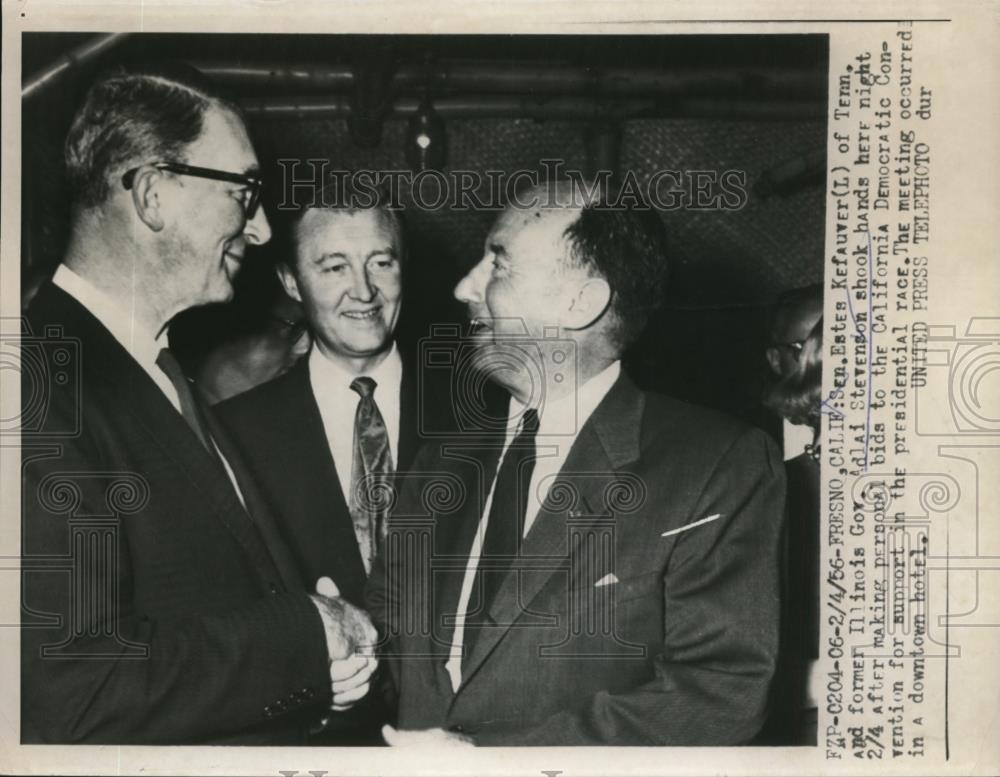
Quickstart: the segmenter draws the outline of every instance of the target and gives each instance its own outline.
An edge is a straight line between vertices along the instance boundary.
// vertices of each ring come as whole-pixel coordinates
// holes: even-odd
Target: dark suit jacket
[[[722,745],[747,743],[761,726],[777,652],[779,620],[778,561],[784,481],[780,457],[767,436],[717,414],[640,390],[623,374],[585,424],[524,543],[518,569],[511,570],[488,611],[488,622],[464,661],[462,684],[454,694],[444,667],[464,569],[503,441],[469,437],[424,451],[402,493],[390,527],[390,548],[384,568],[373,571],[368,595],[374,618],[389,634],[399,689],[399,726],[411,729],[444,727],[470,735],[480,745]]]
[[[804,708],[810,664],[819,658],[820,572],[820,466],[807,452],[785,462],[787,485],[786,514],[787,518],[783,546],[784,568],[781,646],[775,681],[770,692],[770,710],[768,720],[756,743],[783,746],[797,745],[816,746],[816,710]]]
[[[74,299],[52,284],[44,285],[29,307],[23,340],[22,497],[23,566],[22,583],[22,738],[23,742],[152,743],[289,743],[302,741],[306,716],[317,717],[330,700],[325,636],[322,623],[237,453],[217,427],[217,440],[236,473],[254,520],[245,512],[220,462],[209,454],[160,389],[99,322]]]
[[[302,584],[311,590],[320,576],[332,578],[345,598],[363,608],[366,575],[349,510],[329,447],[318,405],[312,391],[307,355],[282,375],[215,406],[215,413],[241,448],[259,486],[278,518],[278,529],[291,549]],[[399,473],[410,469],[419,444],[415,371],[411,361],[405,359],[401,386],[400,431],[396,468]],[[425,409],[437,405],[425,403]]]
[[[363,608],[366,575],[349,510],[327,440],[320,411],[311,386],[308,357],[302,357],[287,373],[215,406],[216,413],[241,448],[263,494],[278,517],[278,530],[292,551],[301,583],[311,590],[322,575],[332,578],[345,598]],[[400,399],[400,426],[396,472],[409,470],[420,443],[420,427],[437,430],[448,427],[443,403],[434,400],[438,387],[433,383],[424,386],[424,396],[418,404],[415,361],[404,357]],[[315,738],[315,744],[334,745],[381,744],[380,726],[391,718],[391,689],[379,681],[378,688],[348,712],[330,717],[329,730]]]

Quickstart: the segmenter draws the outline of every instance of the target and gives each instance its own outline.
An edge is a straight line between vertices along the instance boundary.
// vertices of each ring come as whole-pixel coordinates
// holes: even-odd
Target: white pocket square
[[[715,514],[682,526],[676,529],[670,530],[661,534],[662,537],[667,537],[716,520],[722,517],[722,514]]]
[[[620,581],[614,573],[609,573],[603,577],[594,584],[594,587],[602,587],[616,584]]]

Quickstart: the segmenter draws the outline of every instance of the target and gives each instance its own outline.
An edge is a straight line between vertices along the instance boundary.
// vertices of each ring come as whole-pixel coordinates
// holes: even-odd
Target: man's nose
[[[459,281],[454,290],[454,295],[457,300],[466,304],[482,301],[485,275],[485,268],[489,266],[486,257],[475,266]]]
[[[265,213],[263,206],[258,206],[253,218],[247,220],[244,229],[244,233],[251,244],[258,245],[262,245],[268,242],[272,236],[272,231]]]
[[[370,280],[367,268],[361,268],[352,270],[352,279],[351,296],[358,301],[367,302],[372,300],[376,293],[375,288]]]

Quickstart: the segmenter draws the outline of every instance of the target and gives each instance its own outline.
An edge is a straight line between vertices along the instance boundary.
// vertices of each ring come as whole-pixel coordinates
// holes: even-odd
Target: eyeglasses
[[[805,342],[804,340],[781,343],[772,343],[772,347],[792,349],[796,358],[803,350]]]
[[[183,175],[238,184],[245,187],[241,201],[247,220],[253,219],[259,204],[263,184],[261,180],[254,176],[189,165],[173,162],[155,162],[150,164],[157,169]],[[132,188],[136,174],[140,168],[136,167],[125,172],[121,179],[123,187],[128,191]]]

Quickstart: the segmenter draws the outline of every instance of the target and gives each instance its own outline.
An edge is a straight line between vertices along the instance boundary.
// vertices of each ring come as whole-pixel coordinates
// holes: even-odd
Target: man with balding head
[[[368,616],[339,597],[313,594],[302,585],[272,516],[238,454],[183,373],[166,342],[173,316],[192,306],[229,300],[233,279],[251,247],[265,243],[272,233],[260,204],[258,161],[239,110],[189,68],[134,68],[106,74],[92,85],[69,130],[64,150],[73,211],[67,250],[51,281],[42,285],[26,311],[25,364],[51,358],[47,373],[24,369],[23,465],[22,742],[31,743],[195,744],[296,744],[323,717],[351,706],[367,692],[375,660],[356,653],[375,638]],[[33,385],[38,374],[51,374],[49,385]],[[38,391],[44,392],[41,414],[37,411]]]
[[[778,609],[777,556],[783,494],[781,462],[767,436],[718,414],[640,390],[622,369],[621,358],[665,293],[667,248],[657,212],[610,207],[566,184],[525,194],[503,212],[487,237],[483,257],[458,284],[454,295],[466,304],[472,324],[468,348],[484,372],[511,395],[505,431],[468,429],[456,440],[426,446],[389,522],[392,553],[372,576],[369,601],[375,620],[385,632],[399,691],[398,727],[385,729],[387,742],[492,745],[720,745],[748,743],[762,724],[777,649]],[[454,500],[427,498],[450,484]]]

